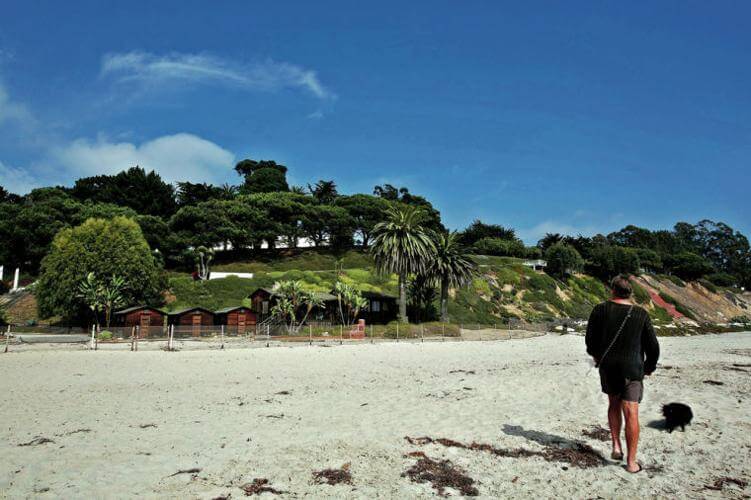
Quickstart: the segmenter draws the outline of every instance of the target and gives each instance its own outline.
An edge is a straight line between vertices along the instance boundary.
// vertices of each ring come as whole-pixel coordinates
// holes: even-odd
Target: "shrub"
[[[9,320],[7,312],[4,307],[0,306],[0,325],[7,325],[9,322]]]
[[[635,299],[637,303],[642,304],[646,304],[650,302],[651,298],[649,294],[646,289],[641,286],[637,283],[632,281],[632,285],[633,293]]]
[[[701,279],[697,281],[708,290],[712,293],[717,293],[718,289],[715,285],[715,284],[706,279]]]
[[[49,252],[42,261],[41,273],[36,292],[40,312],[43,317],[60,316],[66,319],[73,319],[88,308],[77,292],[80,283],[91,273],[101,276],[121,276],[125,281],[124,299],[128,305],[142,303],[159,304],[163,299],[161,293],[167,286],[162,270],[155,260],[139,226],[133,220],[123,217],[116,217],[110,220],[98,219],[89,219],[81,225],[71,229],[63,229],[55,236]]]
[[[582,268],[584,263],[582,258],[578,251],[573,247],[569,245],[561,243],[557,243],[549,247],[545,254],[547,264],[546,271],[553,276],[561,278],[573,273],[578,272]]]
[[[477,253],[486,255],[520,257],[525,257],[527,253],[527,249],[521,241],[517,239],[482,238],[473,245],[473,250]]]
[[[112,332],[104,330],[106,331],[103,331],[99,332],[98,336],[98,340],[102,340],[106,341],[107,340],[111,340],[113,336]]]
[[[659,296],[666,302],[674,306],[678,312],[691,319],[695,319],[694,313],[670,295],[664,292],[660,291]]]
[[[722,287],[731,287],[736,285],[737,279],[733,275],[726,273],[712,273],[705,278],[715,285]]]

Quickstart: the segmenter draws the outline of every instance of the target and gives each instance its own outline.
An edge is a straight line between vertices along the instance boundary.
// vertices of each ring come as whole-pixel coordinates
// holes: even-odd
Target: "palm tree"
[[[418,207],[404,205],[389,207],[386,212],[386,220],[377,224],[373,229],[374,237],[370,251],[374,258],[377,271],[382,274],[391,273],[397,274],[399,283],[399,321],[408,322],[406,310],[406,289],[407,279],[410,274],[417,274],[426,270],[435,251],[434,243],[422,226],[425,219],[425,212]]]
[[[459,234],[455,231],[452,232],[434,233],[435,256],[427,273],[440,284],[440,315],[443,322],[448,321],[448,292],[450,287],[460,287],[469,284],[476,272],[476,267],[466,251],[459,241]]]

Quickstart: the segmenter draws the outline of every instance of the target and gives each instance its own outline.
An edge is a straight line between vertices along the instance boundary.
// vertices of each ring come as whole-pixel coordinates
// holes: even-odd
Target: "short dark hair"
[[[626,299],[630,297],[633,293],[633,289],[629,279],[629,275],[622,274],[615,277],[611,280],[610,285],[612,291],[616,298],[621,298]]]

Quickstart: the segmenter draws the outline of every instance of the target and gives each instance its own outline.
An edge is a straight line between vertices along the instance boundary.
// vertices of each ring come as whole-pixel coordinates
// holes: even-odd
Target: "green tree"
[[[328,242],[330,245],[338,247],[347,246],[347,243],[351,244],[354,222],[345,209],[339,207],[326,205],[310,205],[306,206],[301,219],[301,227],[304,235],[313,241],[316,247]]]
[[[590,253],[587,264],[587,270],[593,275],[603,280],[608,280],[619,274],[634,274],[638,273],[641,265],[637,251],[633,249],[624,247],[606,244],[594,246]]]
[[[99,329],[99,318],[100,312],[104,312],[105,318],[105,325],[109,328],[111,321],[112,313],[115,309],[124,305],[125,301],[123,294],[126,284],[123,278],[116,276],[111,276],[109,280],[98,278],[95,273],[91,272],[86,277],[79,285],[78,290],[78,296],[89,308],[92,312],[97,330]]]
[[[336,183],[332,180],[327,181],[325,180],[319,180],[316,184],[312,186],[308,183],[308,189],[311,195],[321,204],[332,204],[338,196],[338,193]]]
[[[246,194],[289,191],[289,187],[286,180],[287,167],[279,164],[272,160],[265,160],[257,161],[250,159],[246,159],[239,162],[235,167],[238,174],[244,177],[244,184],[240,190]]]
[[[522,241],[518,239],[509,239],[491,238],[489,237],[478,240],[472,247],[475,253],[483,255],[506,256],[517,257],[524,258],[527,254],[527,250]]]
[[[427,270],[435,253],[435,245],[424,228],[425,213],[422,209],[415,207],[398,205],[390,207],[387,211],[387,220],[375,225],[373,243],[370,251],[374,258],[377,271],[382,274],[389,273],[397,274],[399,283],[399,319],[404,322],[408,321],[406,309],[407,303],[406,293],[407,279],[409,275],[422,273]]]
[[[235,187],[227,184],[220,186],[216,186],[205,183],[178,182],[177,197],[177,203],[178,207],[190,205],[195,205],[199,203],[214,200],[225,200],[234,198],[235,194]]]
[[[583,265],[583,259],[576,249],[569,245],[560,242],[554,244],[547,249],[545,256],[547,263],[546,272],[553,276],[562,279],[571,274],[580,271]]]
[[[366,248],[369,246],[371,235],[376,224],[385,220],[387,210],[390,205],[390,203],[384,199],[374,196],[362,194],[357,194],[349,196],[338,196],[334,205],[345,209],[353,220],[353,229],[359,237],[363,247]]]
[[[440,285],[440,319],[444,322],[448,322],[448,296],[450,287],[457,288],[467,286],[476,273],[476,265],[470,258],[465,248],[460,244],[458,232],[444,232],[434,234],[435,254],[428,268],[428,274]]]
[[[460,233],[458,237],[461,243],[466,246],[471,246],[482,240],[487,238],[503,240],[517,240],[514,229],[495,224],[487,224],[476,218],[465,230]]]
[[[342,324],[347,325],[351,325],[357,318],[359,312],[367,307],[368,301],[362,295],[361,291],[352,285],[345,283],[341,281],[337,281],[334,286],[334,294],[337,298],[338,307]]]
[[[140,214],[168,217],[174,213],[177,207],[175,199],[175,189],[169,184],[165,183],[157,173],[153,171],[147,173],[143,168],[136,166],[112,176],[108,175],[103,175],[78,179],[71,191],[71,195],[80,201],[84,201],[113,203],[120,206],[132,208],[136,212]]]
[[[307,319],[313,308],[322,306],[322,301],[314,293],[306,289],[301,281],[277,281],[272,288],[277,299],[275,306],[272,309],[271,313],[284,320],[289,334],[296,334]]]
[[[685,280],[695,280],[714,272],[714,268],[708,260],[701,256],[690,252],[683,252],[676,255],[668,257],[665,262],[666,267],[675,275]]]
[[[166,286],[165,276],[151,252],[136,222],[123,216],[109,220],[99,219],[89,219],[81,225],[71,229],[62,229],[54,239],[49,253],[42,261],[41,272],[36,289],[39,310],[42,317],[59,316],[68,319],[78,318],[87,305],[75,292],[90,273],[100,276],[120,276],[128,286],[123,291],[123,302],[130,304],[160,304],[163,299],[161,294]]]

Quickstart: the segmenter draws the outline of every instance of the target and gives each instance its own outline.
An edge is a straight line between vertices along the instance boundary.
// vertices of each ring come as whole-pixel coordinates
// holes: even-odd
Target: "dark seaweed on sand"
[[[705,485],[704,489],[714,490],[719,491],[723,489],[726,484],[735,484],[741,488],[745,489],[748,484],[748,482],[744,480],[735,478],[727,477],[722,477],[714,481],[713,485]]]
[[[39,436],[37,436],[37,437],[28,442],[19,444],[17,445],[21,447],[30,446],[35,446],[50,443],[56,443],[53,440],[45,437]]]
[[[466,475],[462,469],[456,466],[449,460],[436,460],[431,458],[420,452],[412,452],[406,456],[418,459],[416,463],[409,468],[406,472],[402,474],[402,477],[409,477],[412,482],[419,483],[430,483],[440,496],[449,496],[445,488],[451,488],[457,490],[462,496],[478,496],[479,492],[474,485],[475,480]]]
[[[605,442],[610,441],[611,437],[609,429],[605,429],[604,427],[597,425],[598,426],[593,426],[589,429],[582,430],[582,434],[590,438]]]
[[[286,493],[283,491],[277,490],[269,485],[269,480],[264,478],[256,478],[250,483],[248,483],[240,487],[244,492],[246,496],[259,495],[263,493],[271,493],[277,495]]]
[[[319,484],[337,485],[338,484],[352,484],[352,477],[350,471],[350,463],[346,463],[337,469],[331,469],[331,468],[313,472],[313,479],[314,483]]]
[[[411,444],[420,445],[434,443],[449,447],[453,447],[477,451],[487,452],[502,458],[517,458],[540,457],[547,461],[567,463],[580,468],[588,468],[602,466],[608,463],[603,456],[588,445],[577,441],[573,447],[562,447],[547,445],[541,451],[531,450],[523,448],[500,448],[487,444],[474,442],[467,444],[444,438],[435,439],[428,437],[412,438],[408,436],[404,438]]]

